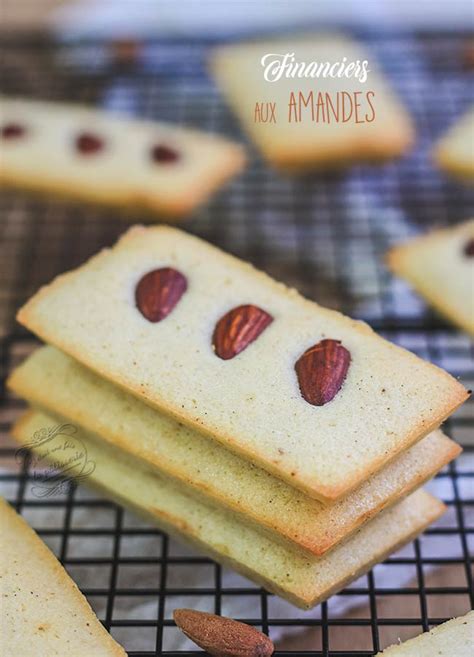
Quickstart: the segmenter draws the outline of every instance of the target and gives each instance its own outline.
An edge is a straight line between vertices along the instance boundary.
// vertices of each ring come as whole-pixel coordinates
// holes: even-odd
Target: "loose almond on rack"
[[[274,651],[274,647],[270,638],[251,626],[229,618],[190,609],[176,609],[173,613],[173,617],[176,624],[186,636],[214,657],[270,657]]]

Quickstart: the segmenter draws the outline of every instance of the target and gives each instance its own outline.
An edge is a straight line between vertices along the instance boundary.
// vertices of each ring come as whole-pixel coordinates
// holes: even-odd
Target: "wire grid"
[[[473,214],[473,191],[448,180],[432,168],[428,154],[434,139],[472,103],[472,74],[464,68],[462,54],[467,40],[456,35],[425,35],[365,37],[415,118],[419,134],[417,148],[401,161],[377,168],[357,167],[345,174],[329,174],[292,179],[280,176],[266,168],[249,144],[251,163],[245,173],[184,224],[184,228],[250,261],[323,304],[364,319],[390,339],[444,367],[470,387],[474,387],[474,348],[468,339],[431,312],[404,284],[393,280],[384,267],[382,255],[391,244],[428,227],[451,224]],[[13,448],[1,448],[0,456],[18,471],[0,475],[11,492],[9,498],[46,540],[73,575],[75,567],[90,570],[92,581],[99,568],[101,585],[81,585],[89,600],[105,599],[104,625],[120,640],[120,630],[133,627],[137,634],[150,633],[149,647],[143,651],[126,645],[130,655],[192,655],[194,651],[167,651],[167,633],[174,630],[170,614],[174,595],[189,595],[189,607],[197,596],[209,596],[209,610],[225,614],[226,600],[235,596],[258,597],[261,609],[258,617],[243,619],[271,634],[276,627],[320,628],[314,649],[277,654],[306,655],[373,655],[403,626],[415,634],[447,619],[450,599],[460,596],[468,609],[474,605],[470,554],[474,529],[466,524],[465,515],[473,506],[471,463],[461,458],[438,476],[445,482],[450,526],[430,529],[414,543],[410,558],[390,557],[390,567],[410,566],[415,577],[410,585],[389,590],[377,585],[377,566],[353,589],[340,592],[341,596],[364,595],[369,609],[367,617],[336,618],[327,603],[321,604],[321,618],[272,618],[272,596],[244,580],[239,588],[226,587],[225,571],[208,559],[177,551],[166,535],[147,525],[127,525],[127,515],[121,508],[95,496],[84,497],[72,483],[62,499],[34,499],[28,494],[31,477],[28,459],[17,465]],[[148,117],[176,121],[243,139],[236,123],[204,71],[209,43],[145,43],[136,61],[119,63],[108,46],[96,42],[57,47],[45,39],[4,39],[0,64],[2,93],[90,103]],[[5,376],[38,342],[12,321],[15,309],[40,286],[58,273],[79,264],[102,247],[113,243],[131,221],[143,221],[143,217],[5,191],[1,199],[3,256],[0,260],[2,325],[6,334],[1,364]],[[157,601],[155,618],[147,620],[120,616],[120,599],[127,596],[140,596]],[[208,568],[209,587],[197,590],[172,587],[173,568]],[[447,433],[465,445],[473,429],[472,401],[446,423]],[[74,541],[110,537],[110,553],[88,558],[74,557]],[[80,509],[99,509],[110,515],[110,526],[74,528],[74,515]],[[3,435],[25,406],[3,390],[1,401],[1,428]],[[399,617],[383,617],[380,610],[384,599],[402,598],[415,603],[416,610]],[[460,544],[460,556],[430,554],[429,539],[449,535]],[[123,550],[128,540],[139,534],[157,542],[151,559]],[[149,569],[151,586],[137,588],[120,584],[122,571],[132,568]],[[424,583],[431,565],[444,565],[452,576],[453,585],[435,588]],[[361,631],[360,650],[355,638],[352,652],[338,650],[337,631]],[[52,528],[42,527],[40,511],[51,506],[58,509],[59,526]],[[434,596],[443,612],[435,615],[430,611]]]

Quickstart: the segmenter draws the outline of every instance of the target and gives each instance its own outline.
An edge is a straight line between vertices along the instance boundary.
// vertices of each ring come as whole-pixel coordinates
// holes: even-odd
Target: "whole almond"
[[[274,651],[274,646],[269,637],[249,625],[224,617],[204,612],[197,611],[190,609],[176,609],[173,614],[174,621],[187,637],[214,657],[270,657]]]
[[[474,237],[473,237],[465,243],[463,251],[465,256],[468,257],[474,257]]]
[[[463,62],[466,69],[470,70],[474,70],[474,40],[470,39],[466,43],[463,50]]]
[[[187,281],[185,276],[177,270],[172,268],[166,267],[167,268],[156,269],[149,272],[142,277],[136,286],[135,295],[136,306],[145,318],[154,323],[158,322],[166,318],[176,306],[187,288]]]
[[[213,335],[212,342],[216,355],[225,360],[231,359],[246,349],[251,342],[255,341],[266,328],[273,320],[272,316],[262,309],[253,305],[248,304],[236,307],[224,315],[216,324]]]
[[[322,406],[331,401],[339,391],[346,377],[351,360],[350,352],[343,346],[339,340],[324,339],[304,352],[295,364],[300,390],[303,397],[308,403],[317,406]]]

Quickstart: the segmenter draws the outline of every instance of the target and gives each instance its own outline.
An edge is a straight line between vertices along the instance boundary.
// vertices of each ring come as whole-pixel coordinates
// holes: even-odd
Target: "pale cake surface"
[[[206,501],[214,499],[242,516],[242,520],[270,530],[274,540],[286,540],[319,556],[332,548],[381,510],[420,485],[460,452],[460,448],[438,430],[411,447],[348,496],[329,506],[320,503],[205,437],[155,410],[138,399],[103,379],[54,347],[46,346],[37,350],[13,372],[8,382],[9,387],[34,406],[65,422],[72,422],[97,435],[111,445],[139,459],[142,463],[187,485],[190,494],[200,493]]]
[[[458,177],[470,180],[474,179],[474,106],[452,126],[446,132],[435,146],[434,153],[435,160],[440,167],[448,173]]]
[[[206,505],[187,495],[167,479],[138,468],[132,468],[126,455],[95,440],[84,431],[79,431],[78,437],[87,448],[89,457],[95,464],[95,469],[83,482],[98,487],[108,496],[148,516],[166,531],[180,536],[220,562],[238,571],[298,606],[308,608],[327,598],[414,537],[443,513],[445,508],[441,502],[421,489],[391,509],[380,514],[341,546],[321,558],[304,555],[300,551],[284,547],[232,517],[218,505]],[[30,443],[36,432],[56,424],[53,419],[42,414],[29,413],[14,427],[14,436],[21,444]],[[49,451],[64,443],[64,438],[57,434],[48,445]]]
[[[51,551],[21,517],[0,497],[0,592],[2,597],[1,642],[1,657],[63,657],[67,655],[74,657],[126,657],[126,653],[113,639],[98,620],[87,601]]]
[[[471,657],[474,653],[474,611],[470,611],[466,615],[452,619],[414,638],[400,644],[392,646],[379,653],[377,657]]]
[[[91,201],[124,207],[139,208],[175,216],[189,212],[205,200],[223,183],[242,169],[245,159],[242,147],[217,136],[169,124],[129,118],[113,113],[75,105],[18,99],[0,98],[0,116],[3,125],[18,124],[26,127],[26,134],[18,139],[2,139],[0,163],[0,182],[49,193],[55,192]],[[104,140],[105,147],[95,154],[83,155],[74,149],[74,139],[81,133],[96,135]],[[157,144],[174,150],[178,155],[176,161],[158,163],[151,160],[150,149]]]
[[[388,253],[388,264],[392,270],[410,283],[425,299],[450,320],[465,330],[474,335],[474,256],[468,256],[464,253],[467,244],[474,239],[474,219],[450,228],[437,230],[395,247]]]
[[[219,47],[211,53],[210,68],[218,84],[249,135],[271,163],[284,168],[300,168],[332,166],[345,166],[356,161],[383,160],[401,155],[410,147],[414,139],[412,120],[377,68],[374,57],[353,39],[336,34],[314,34],[289,38],[259,41]],[[369,71],[367,80],[363,83],[354,77],[331,78],[327,77],[311,78],[285,77],[273,82],[265,80],[261,58],[270,53],[293,53],[296,63],[307,62],[330,63],[341,62],[345,56],[348,62],[368,60]],[[333,105],[337,107],[337,93],[360,93],[357,98],[361,105],[359,122],[336,120],[322,122],[323,113],[320,109],[320,121],[315,123],[310,109],[302,109],[300,122],[289,121],[291,91],[297,96],[301,92],[306,100],[312,90],[315,104],[318,100],[318,92],[331,94]],[[255,121],[255,107],[257,103],[276,103],[276,123]],[[374,121],[362,122],[365,115],[372,117],[372,111],[364,98],[367,91],[373,92]]]
[[[438,427],[467,397],[467,391],[447,373],[377,336],[368,326],[316,305],[248,265],[193,237],[170,227],[135,228],[129,230],[113,249],[104,250],[82,267],[57,278],[52,284],[41,289],[19,312],[19,321],[46,341],[53,344],[100,374],[166,413],[213,438],[311,495],[328,501],[348,493],[402,451]],[[326,338],[339,339],[352,356],[345,383],[331,402],[317,408],[302,398],[294,368],[296,360],[308,347]],[[232,360],[221,360],[213,351],[211,340],[216,321],[232,308],[249,302],[269,312],[275,320],[249,347]],[[186,276],[189,288],[171,314],[159,323],[151,323],[136,309],[134,295],[136,284],[149,270],[172,266]]]

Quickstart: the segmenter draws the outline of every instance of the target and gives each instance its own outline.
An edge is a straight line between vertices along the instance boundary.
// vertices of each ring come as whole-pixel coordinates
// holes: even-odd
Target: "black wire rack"
[[[390,339],[449,370],[469,388],[474,388],[474,348],[469,339],[434,314],[406,285],[393,279],[384,266],[383,255],[391,244],[432,227],[449,225],[473,215],[474,191],[447,179],[431,165],[430,154],[433,142],[472,103],[472,74],[463,60],[468,37],[451,34],[363,36],[415,118],[419,137],[416,148],[400,161],[380,167],[355,167],[346,173],[287,178],[269,170],[249,144],[250,166],[182,227],[250,261],[319,302],[365,320]],[[210,560],[180,549],[163,533],[147,524],[137,523],[119,507],[70,483],[59,497],[38,499],[31,495],[32,474],[28,458],[18,460],[7,436],[11,424],[25,407],[2,387],[1,396],[1,490],[53,549],[93,605],[104,624],[133,656],[197,654],[191,648],[179,651],[168,649],[174,628],[171,613],[176,596],[187,598],[187,607],[206,599],[206,609],[221,614],[236,596],[251,599],[255,614],[243,619],[271,634],[282,628],[306,632],[305,649],[298,636],[279,644],[276,655],[337,656],[372,655],[400,636],[412,636],[474,606],[472,571],[474,532],[469,516],[474,507],[472,454],[473,402],[469,402],[446,423],[446,432],[465,446],[464,455],[438,475],[448,507],[447,523],[430,529],[412,544],[410,556],[388,558],[390,568],[411,568],[411,583],[393,589],[378,585],[378,565],[353,588],[338,593],[341,598],[359,595],[363,606],[341,618],[325,602],[312,615],[275,617],[272,612],[272,596],[243,579],[238,587],[227,585],[226,572]],[[245,140],[205,71],[209,43],[151,42],[115,46],[95,42],[57,46],[45,38],[2,38],[0,69],[2,94],[81,102],[148,117],[178,122]],[[2,380],[38,343],[14,322],[14,311],[40,286],[116,240],[130,222],[143,222],[143,217],[5,190],[1,198],[0,319]],[[174,571],[187,568],[207,569],[207,585],[198,589],[174,585]],[[151,616],[135,618],[125,614],[120,602],[128,597],[154,602]],[[75,515],[93,510],[102,514],[101,526],[75,523]],[[450,537],[449,547],[439,554],[434,546],[439,537]],[[138,537],[151,541],[145,556],[133,541]],[[55,509],[53,527],[41,524],[50,510]],[[351,636],[351,650],[340,646],[341,635]],[[433,566],[445,573],[441,585],[433,577]],[[94,545],[107,540],[108,549],[94,553]],[[86,556],[78,556],[77,544],[87,542]],[[147,573],[146,582],[132,575]]]

